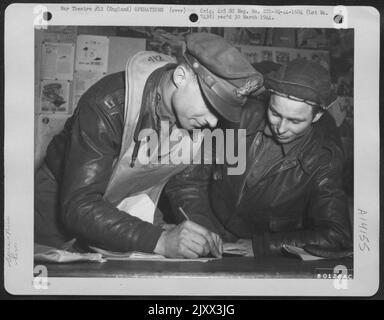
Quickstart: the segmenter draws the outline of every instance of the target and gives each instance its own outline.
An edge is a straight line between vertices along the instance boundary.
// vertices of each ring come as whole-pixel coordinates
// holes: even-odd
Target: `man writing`
[[[351,229],[346,196],[342,188],[342,177],[343,155],[335,125],[326,110],[332,100],[329,72],[319,64],[298,58],[265,79],[265,87],[270,93],[269,103],[266,107],[261,100],[250,101],[243,112],[239,128],[247,129],[247,167],[244,174],[237,176],[226,175],[225,165],[210,166],[206,165],[191,167],[173,178],[166,187],[173,206],[183,203],[192,220],[221,235],[224,240],[231,241],[242,239],[240,243],[254,256],[279,254],[284,244],[302,247],[328,258],[338,253],[350,251],[352,246]]]
[[[84,244],[114,251],[131,251],[154,252],[170,257],[194,258],[211,254],[221,256],[221,240],[218,235],[191,221],[187,221],[175,226],[162,227],[156,216],[153,225],[117,208],[128,196],[146,193],[157,204],[160,193],[167,180],[184,169],[186,165],[142,164],[138,156],[144,143],[138,139],[141,131],[149,128],[155,130],[161,138],[165,133],[160,126],[161,121],[168,121],[170,130],[215,127],[220,117],[233,121],[238,121],[241,107],[247,99],[246,95],[236,95],[235,91],[251,80],[254,85],[246,94],[262,86],[262,78],[239,52],[217,35],[203,33],[190,34],[186,41],[187,49],[183,61],[176,65],[172,57],[153,52],[141,52],[131,59],[125,71],[107,76],[90,88],[81,98],[74,114],[67,122],[62,132],[53,139],[48,147],[44,165],[36,172],[35,185],[35,242],[59,247],[68,239],[75,238]],[[173,154],[169,153],[161,156],[171,158]]]

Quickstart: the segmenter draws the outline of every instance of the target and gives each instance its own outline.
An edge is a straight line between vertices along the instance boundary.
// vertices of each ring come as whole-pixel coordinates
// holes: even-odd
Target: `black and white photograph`
[[[234,294],[263,292],[268,295],[291,294],[314,293],[317,285],[330,295],[351,295],[373,291],[374,279],[359,291],[362,256],[371,257],[378,247],[374,223],[380,214],[367,207],[361,188],[372,189],[369,198],[373,207],[376,202],[375,182],[362,182],[358,188],[355,181],[362,175],[362,159],[355,156],[365,142],[360,133],[369,118],[359,117],[362,98],[356,60],[362,59],[359,28],[364,21],[349,11],[349,24],[340,29],[332,22],[322,23],[322,10],[335,11],[331,6],[313,9],[319,20],[302,17],[304,23],[292,24],[292,16],[277,23],[245,20],[196,24],[169,19],[156,25],[150,15],[127,26],[111,17],[151,6],[121,6],[115,13],[107,6],[102,7],[112,24],[97,23],[101,13],[94,13],[92,5],[78,5],[78,11],[68,5],[49,9],[58,14],[55,23],[33,29],[33,75],[30,124],[33,139],[29,190],[28,234],[22,241],[19,237],[13,211],[5,212],[7,269],[12,273],[24,262],[33,277],[28,289],[19,281],[11,285],[25,291],[67,293],[54,282],[85,281],[81,288],[86,293],[149,294],[197,294],[206,281],[217,281],[219,290],[213,285],[209,292],[226,295],[232,286]],[[90,24],[62,23],[60,16],[66,10],[76,16],[87,10]],[[249,6],[246,13],[230,5],[226,12],[222,7],[215,14],[260,14],[264,9]],[[140,284],[151,280],[163,283],[167,278],[176,281],[167,289],[158,285],[145,289]],[[62,58],[58,48],[72,48],[65,57],[65,81],[57,66]],[[244,289],[236,289],[234,283],[238,280],[250,280]],[[29,258],[15,247],[27,243]],[[281,292],[263,283],[272,279]],[[47,44],[55,47],[55,55],[47,55]],[[374,148],[366,150],[372,150],[371,167],[376,168]],[[195,288],[182,285],[184,281],[195,281]],[[110,280],[117,284],[103,287],[102,283]],[[372,48],[377,47],[376,38],[372,38]],[[378,63],[373,55],[371,64]]]

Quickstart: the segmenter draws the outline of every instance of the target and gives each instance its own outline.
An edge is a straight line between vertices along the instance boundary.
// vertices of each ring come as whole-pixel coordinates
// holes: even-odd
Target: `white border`
[[[377,292],[379,281],[379,34],[380,30],[379,13],[374,7],[353,7],[341,8],[348,16],[343,26],[355,29],[355,94],[354,98],[355,140],[355,196],[354,200],[355,234],[354,279],[349,281],[347,290],[335,290],[333,280],[299,279],[221,279],[210,278],[199,282],[194,278],[139,278],[131,279],[49,278],[49,287],[45,290],[38,290],[33,287],[33,223],[34,133],[34,25],[36,4],[12,4],[6,8],[5,15],[5,208],[5,254],[4,265],[6,290],[13,294],[24,294],[151,295],[287,295],[370,296]],[[53,15],[52,25],[128,25],[149,26],[153,25],[231,27],[235,26],[252,27],[307,27],[330,28],[335,27],[332,18],[335,7],[301,6],[296,8],[314,8],[326,11],[328,16],[298,16],[286,15],[276,16],[275,20],[203,20],[203,16],[222,8],[247,9],[268,7],[262,6],[208,6],[109,4],[115,6],[131,6],[131,12],[109,13],[105,15],[94,12],[65,12],[60,10],[60,4],[43,4]],[[369,217],[369,252],[359,252],[358,207],[367,210]],[[135,7],[164,7],[164,13],[151,13],[135,12]],[[197,13],[202,18],[196,23],[191,23],[188,18],[190,13]],[[183,13],[171,13],[171,9],[181,9]],[[77,6],[97,6],[86,4],[73,4]],[[293,7],[272,7],[276,9]]]

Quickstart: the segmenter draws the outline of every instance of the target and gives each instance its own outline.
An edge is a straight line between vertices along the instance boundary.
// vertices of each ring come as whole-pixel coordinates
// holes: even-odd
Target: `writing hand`
[[[172,258],[195,258],[208,255],[210,253],[216,257],[221,257],[222,251],[222,242],[219,236],[205,228],[191,221],[186,221],[172,228],[165,230],[161,235],[155,248],[154,252]]]

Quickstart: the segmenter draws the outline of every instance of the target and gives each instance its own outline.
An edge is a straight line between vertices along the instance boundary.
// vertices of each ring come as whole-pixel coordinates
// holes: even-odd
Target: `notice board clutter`
[[[105,75],[125,69],[127,60],[139,51],[148,50],[158,51],[178,58],[185,48],[184,37],[190,33],[203,31],[217,34],[227,39],[253,64],[269,61],[281,66],[296,58],[303,58],[316,61],[330,70],[335,86],[339,83],[352,87],[351,81],[343,81],[339,79],[350,79],[349,74],[353,74],[353,56],[351,66],[345,66],[339,71],[341,64],[334,62],[349,49],[343,43],[351,43],[350,39],[353,34],[349,30],[339,31],[327,29],[260,28],[162,27],[99,26],[51,26],[43,30],[35,29],[35,169],[40,165],[49,141],[61,130],[67,118],[72,115],[82,94],[90,87]],[[348,106],[342,105],[342,112],[337,112],[340,104],[335,104],[334,114],[340,127],[352,108],[353,97],[342,98],[350,102]]]
[[[145,50],[147,40],[125,37],[119,37],[107,35],[90,34],[100,29],[81,27],[60,27],[54,26],[44,30],[35,30],[36,41],[35,52],[35,155],[35,170],[39,167],[44,157],[47,146],[52,137],[61,131],[66,121],[73,113],[82,94],[95,83],[107,74],[125,69],[125,64],[128,58],[139,51]]]

